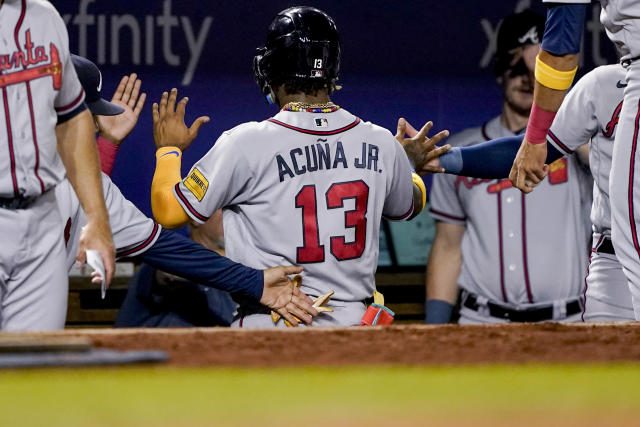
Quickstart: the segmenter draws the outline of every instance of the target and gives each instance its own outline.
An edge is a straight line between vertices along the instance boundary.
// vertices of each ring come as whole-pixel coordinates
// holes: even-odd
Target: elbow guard
[[[173,187],[180,182],[181,150],[176,147],[162,147],[156,153],[156,168],[153,179],[151,191],[151,202],[153,215],[157,222],[167,228],[176,228],[181,226],[189,221],[189,217],[176,199],[173,193]]]

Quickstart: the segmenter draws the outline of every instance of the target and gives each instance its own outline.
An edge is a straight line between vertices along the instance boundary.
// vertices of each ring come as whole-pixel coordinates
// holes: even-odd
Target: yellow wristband
[[[167,147],[162,147],[156,150],[156,159],[160,159],[158,158],[163,157],[167,154],[176,152],[175,153],[175,155],[170,155],[166,157],[175,157],[180,158],[181,156],[181,151],[178,147],[172,146],[165,146]]]
[[[162,147],[156,151],[156,168],[153,179],[151,189],[151,199],[152,211],[155,218],[160,224],[168,228],[175,228],[183,225],[189,221],[188,216],[173,194],[173,187],[181,181],[180,169],[181,167],[181,150],[176,147]]]
[[[536,59],[535,72],[535,79],[542,85],[551,89],[560,90],[566,90],[570,88],[578,68],[577,65],[573,70],[567,71],[561,71],[554,68],[545,63],[537,55]]]
[[[426,205],[426,188],[424,183],[422,179],[418,174],[414,173],[412,173],[412,180],[415,185],[417,185],[421,192],[422,196],[422,207],[418,213],[419,213],[423,210]]]

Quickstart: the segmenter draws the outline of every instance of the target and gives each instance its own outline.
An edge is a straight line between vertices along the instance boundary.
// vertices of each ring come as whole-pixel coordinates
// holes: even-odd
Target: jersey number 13
[[[359,258],[365,250],[367,218],[366,217],[368,202],[369,188],[365,182],[361,180],[347,182],[331,184],[325,195],[327,209],[338,209],[344,207],[344,199],[355,199],[355,209],[344,212],[344,228],[355,228],[355,240],[347,243],[345,236],[331,236],[330,241],[330,252],[339,261]],[[322,262],[325,260],[325,247],[319,243],[318,204],[315,185],[305,185],[295,197],[296,207],[302,209],[303,246],[297,248],[297,264]]]

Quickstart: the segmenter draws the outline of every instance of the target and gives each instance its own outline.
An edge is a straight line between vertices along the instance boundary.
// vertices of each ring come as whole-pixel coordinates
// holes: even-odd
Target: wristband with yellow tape
[[[538,55],[536,58],[535,75],[536,80],[542,85],[548,88],[558,90],[566,90],[570,88],[577,71],[577,65],[573,70],[565,71],[558,70],[543,62]]]

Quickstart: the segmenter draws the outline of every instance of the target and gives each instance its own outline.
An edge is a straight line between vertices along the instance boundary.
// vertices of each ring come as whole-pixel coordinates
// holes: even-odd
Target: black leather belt
[[[0,208],[15,210],[22,209],[26,209],[30,207],[37,199],[37,197],[16,197],[14,198],[0,198]]]
[[[613,255],[615,255],[615,250],[612,243],[611,239],[609,237],[605,237],[602,241],[595,249],[595,251],[599,253],[603,253]]]
[[[537,322],[553,320],[553,314],[554,310],[553,305],[540,306],[518,309],[504,306],[494,302],[490,301],[486,304],[489,310],[489,314],[493,317],[504,319],[513,322]],[[480,308],[477,295],[463,291],[462,300],[462,305],[477,312]],[[566,317],[574,315],[582,312],[582,302],[579,298],[566,303]]]

